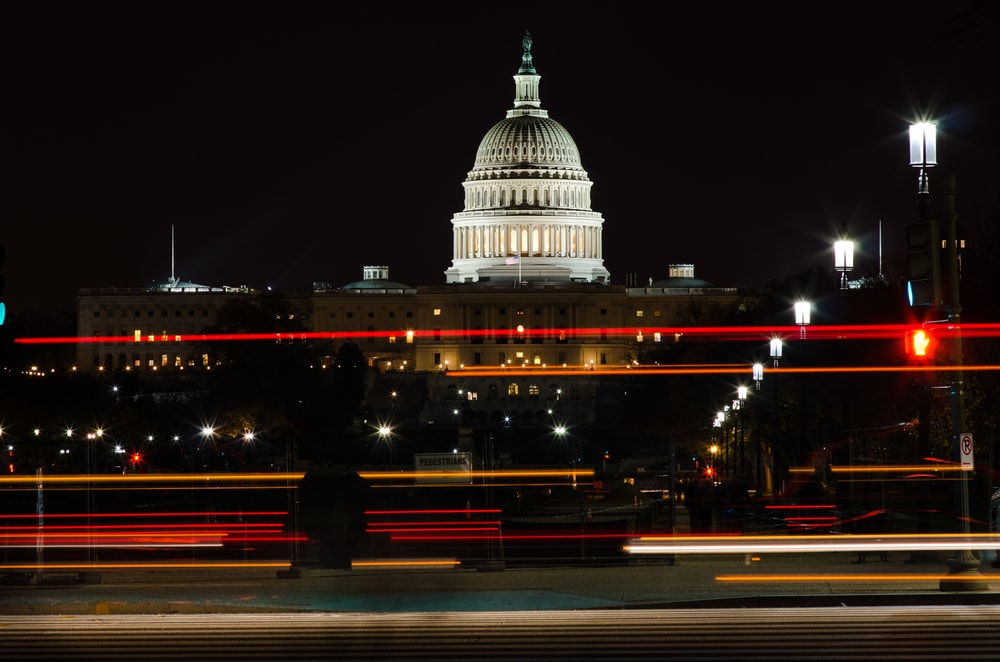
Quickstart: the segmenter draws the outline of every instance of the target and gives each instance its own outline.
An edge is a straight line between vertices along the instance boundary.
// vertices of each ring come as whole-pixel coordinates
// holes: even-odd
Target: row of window
[[[328,319],[337,319],[337,311],[328,311]],[[344,315],[346,319],[354,319],[354,311],[346,311]],[[405,317],[410,320],[413,316],[413,311],[405,311]],[[373,318],[377,315],[370,310],[367,314],[367,318]],[[388,311],[388,318],[395,318],[395,311]]]
[[[487,387],[486,400],[497,400],[502,390],[506,390],[506,397],[511,398],[520,397],[522,388],[518,382],[512,382],[504,386],[490,383]],[[469,401],[479,401],[478,391],[459,389],[455,386],[448,386],[447,398],[450,401],[462,400]],[[546,399],[557,400],[567,396],[567,390],[557,384],[551,384],[548,388]],[[532,400],[540,399],[542,390],[539,384],[532,382],[527,385],[527,399]],[[568,391],[569,399],[580,399],[579,385],[571,384]]]
[[[522,352],[516,352],[509,358],[506,352],[502,351],[498,353],[498,365],[520,366],[527,365],[542,366],[544,362],[540,354],[534,354],[530,359]],[[471,365],[484,365],[483,360],[483,356],[481,352],[472,352],[473,359]],[[442,361],[442,354],[436,351],[433,355],[433,363],[440,368],[447,367]],[[567,352],[561,351],[557,353],[556,365],[562,365],[567,364]],[[599,351],[598,356],[598,363],[601,365],[608,365],[608,357],[606,351]]]
[[[103,357],[96,352],[92,357],[94,366],[102,366],[107,370],[131,368],[135,369],[165,367],[206,367],[210,365],[208,354],[204,354],[185,357],[174,355],[162,354],[158,356],[150,353],[143,355],[134,352],[131,356],[123,353],[116,356],[110,353],[104,354]]]
[[[518,308],[512,313],[517,316],[524,316],[526,313],[524,308]],[[432,316],[442,316],[442,308],[432,308]],[[338,315],[336,311],[328,311],[328,319],[336,319]],[[354,311],[346,311],[344,315],[346,319],[354,319]],[[645,311],[640,309],[635,311],[635,317],[640,318],[644,317]],[[472,310],[474,316],[482,316],[482,310],[480,307]],[[564,317],[568,311],[564,308],[559,308],[557,314]],[[501,308],[496,312],[500,316],[505,316],[507,312],[506,308]],[[608,312],[607,308],[600,308],[600,316],[607,316]],[[368,311],[367,316],[370,320],[376,317],[376,313],[372,311]],[[387,317],[391,319],[396,318],[395,311],[388,311]],[[655,310],[652,313],[654,317],[661,317],[663,311]],[[542,316],[542,310],[537,308],[533,310],[534,315],[538,316]],[[405,311],[405,317],[409,319],[413,317],[412,311]]]
[[[180,309],[174,309],[174,317],[183,317],[183,311]],[[101,318],[102,309],[94,310],[93,318]],[[142,310],[135,309],[132,316],[137,318],[142,316]],[[165,309],[160,310],[160,317],[169,317],[169,311]],[[211,311],[204,309],[200,311],[202,317],[209,317]],[[155,317],[156,310],[151,309],[146,311],[148,317]],[[189,317],[195,317],[197,312],[194,308],[187,311]],[[120,310],[120,317],[128,317],[128,310]],[[114,311],[102,311],[107,313],[106,317],[114,317]],[[214,311],[217,316],[219,311]]]

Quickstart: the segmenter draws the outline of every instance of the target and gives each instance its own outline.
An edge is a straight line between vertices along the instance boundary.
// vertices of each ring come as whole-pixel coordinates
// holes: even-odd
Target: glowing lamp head
[[[909,126],[910,154],[910,165],[914,167],[926,167],[936,165],[936,124],[928,122],[921,122]]]

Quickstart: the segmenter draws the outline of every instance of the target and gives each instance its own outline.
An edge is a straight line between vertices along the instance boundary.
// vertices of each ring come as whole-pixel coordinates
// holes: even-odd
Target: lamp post
[[[834,242],[835,269],[840,275],[840,289],[845,290],[849,289],[848,282],[848,273],[853,269],[854,249],[854,242],[846,239],[842,239]]]
[[[721,459],[718,467],[714,473],[718,478],[720,482],[725,482],[726,475],[729,471],[728,463],[729,457],[727,433],[727,423],[729,407],[728,405],[721,410],[717,412],[713,425],[720,430],[718,440],[718,449],[721,454]]]
[[[757,394],[756,401],[755,432],[755,489],[760,493],[762,484],[762,445],[760,433],[760,409],[761,399],[759,395],[764,374],[764,368],[762,363],[758,362],[753,364],[752,369],[752,376]]]
[[[811,320],[811,304],[809,301],[801,300],[794,303],[794,309],[795,323],[800,326],[800,331],[799,335],[800,339],[805,339],[806,335],[806,326],[810,324]]]
[[[783,348],[783,340],[779,337],[770,339],[770,353],[775,371],[773,396],[774,404],[774,425],[772,447],[773,468],[772,477],[772,490],[778,487],[778,482],[783,480],[783,467],[780,461],[781,456],[780,437],[780,407],[778,381],[778,370]]]
[[[928,168],[936,164],[936,124],[921,121],[910,126],[910,166],[919,168],[918,183],[918,210],[920,223],[926,223],[929,230],[931,306],[940,306],[950,329],[954,330],[951,361],[954,367],[950,388],[951,400],[951,446],[952,460],[962,468],[956,487],[956,508],[959,514],[959,529],[962,534],[970,535],[970,518],[968,484],[968,472],[963,465],[963,440],[967,438],[971,457],[971,435],[963,432],[963,353],[960,323],[961,304],[959,295],[957,217],[954,204],[955,182],[953,176],[945,179],[945,212],[940,219],[930,217]],[[946,562],[950,572],[938,582],[941,591],[964,591],[985,590],[989,587],[979,572],[980,562],[970,550],[960,550]],[[944,237],[939,237],[939,221],[944,221]],[[942,256],[942,243],[945,249]]]
[[[805,438],[806,420],[806,385],[805,372],[800,372],[800,381],[799,416],[800,427],[798,444],[793,446],[793,451],[796,455],[804,449],[808,449],[808,445]],[[811,302],[804,300],[799,300],[794,305],[794,312],[795,322],[800,328],[799,339],[803,342],[806,338],[806,326],[810,324],[811,320]]]
[[[748,392],[748,388],[744,385],[740,385],[737,390],[737,399],[733,403],[734,407],[738,412],[738,417],[739,431],[737,477],[740,482],[744,481],[746,477],[744,418],[744,409]]]
[[[92,484],[93,464],[94,456],[97,450],[94,446],[103,436],[103,429],[97,428],[96,430],[87,433],[85,437],[86,441],[87,486],[86,501],[87,526],[88,538],[88,565],[92,566],[97,559],[96,552],[93,547],[92,514],[94,506],[93,489]]]

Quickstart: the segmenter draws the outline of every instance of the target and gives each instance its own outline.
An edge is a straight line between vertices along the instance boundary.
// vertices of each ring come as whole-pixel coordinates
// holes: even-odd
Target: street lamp
[[[845,290],[849,289],[848,282],[848,273],[853,269],[854,251],[854,241],[843,239],[834,242],[835,269],[840,275],[840,289]]]
[[[794,303],[794,309],[795,322],[800,328],[800,338],[804,339],[806,335],[806,326],[810,324],[811,319],[811,303],[808,301],[801,300]]]
[[[737,478],[742,481],[745,477],[746,472],[745,461],[745,451],[744,414],[743,412],[748,393],[748,388],[744,385],[739,385],[737,391],[737,399],[733,403],[734,408],[738,411],[739,435]]]
[[[919,168],[918,191],[918,208],[920,225],[925,224],[928,236],[924,247],[928,250],[931,294],[930,303],[943,309],[948,326],[955,331],[952,344],[952,362],[954,367],[950,389],[951,397],[951,442],[952,460],[961,467],[963,456],[962,441],[967,438],[971,457],[971,435],[963,432],[963,354],[960,321],[961,306],[959,297],[957,219],[954,204],[955,185],[953,177],[945,180],[946,211],[940,218],[932,218],[930,214],[929,188],[927,169],[937,164],[936,151],[936,124],[928,122],[919,122],[910,126],[910,166]],[[980,562],[970,550],[960,550],[948,562],[949,574],[939,582],[939,590],[956,591],[986,590],[989,586],[979,573]],[[963,465],[956,487],[956,497],[961,533],[968,536],[970,532],[968,473]],[[915,303],[914,290],[915,285],[911,280],[910,291],[911,306]],[[940,221],[944,222],[944,237],[939,237]],[[948,286],[942,287],[942,281]]]
[[[929,194],[928,177],[927,168],[937,165],[936,152],[936,124],[929,122],[919,122],[909,126],[909,136],[910,154],[909,163],[911,167],[920,169],[918,177],[918,192],[922,195]]]
[[[726,405],[716,415],[713,426],[720,429],[720,442],[721,460],[719,468],[715,473],[721,481],[725,479],[725,474],[729,474],[729,460],[730,456],[727,429],[727,423],[729,416],[730,406]]]
[[[762,398],[758,395],[756,402],[755,433],[755,487],[758,491],[761,489],[762,469],[762,445],[760,427],[760,406]],[[764,374],[764,367],[762,363],[756,361],[752,368],[752,377],[755,384],[755,391],[760,392]]]
[[[928,122],[920,122],[910,126],[910,166],[919,169],[918,182],[918,223],[906,227],[909,270],[907,285],[907,295],[911,306],[943,306],[941,280],[942,243],[939,218],[930,216],[930,203],[928,169],[936,164],[936,125]]]
[[[773,436],[771,446],[772,468],[772,477],[774,481],[780,480],[784,474],[779,470],[780,444],[780,408],[778,382],[778,374],[776,371],[774,380],[773,395],[774,418],[773,423]],[[773,366],[777,372],[782,354],[782,342],[781,338],[772,338],[770,342],[770,354],[773,361]]]

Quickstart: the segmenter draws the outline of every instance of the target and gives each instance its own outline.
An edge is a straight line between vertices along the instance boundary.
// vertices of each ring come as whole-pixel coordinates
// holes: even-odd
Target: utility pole
[[[942,274],[944,303],[943,310],[946,315],[946,322],[953,333],[951,346],[953,371],[950,388],[951,404],[951,460],[959,467],[962,462],[962,443],[964,423],[963,378],[963,352],[960,319],[961,309],[959,293],[957,215],[955,208],[955,197],[956,185],[954,176],[949,175],[944,180],[945,211],[943,216],[945,241],[945,269]],[[947,563],[950,572],[938,583],[941,591],[966,591],[985,590],[989,587],[979,571],[980,562],[969,549],[957,552]],[[969,476],[973,470],[960,470],[956,499],[957,510],[960,514],[960,533],[970,536]]]

